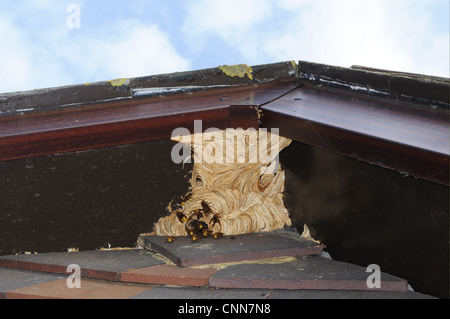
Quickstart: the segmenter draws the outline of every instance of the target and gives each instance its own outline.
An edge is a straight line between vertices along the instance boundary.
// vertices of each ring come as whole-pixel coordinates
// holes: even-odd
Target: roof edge
[[[412,102],[430,105],[432,107],[440,107],[449,108],[450,88],[450,79],[446,78],[409,73],[378,69],[361,66],[354,66],[347,68],[303,61],[299,61],[298,66],[298,76],[301,81],[312,84],[349,90],[356,92],[389,98],[400,101]]]
[[[256,84],[277,81],[297,80],[297,65],[295,61],[273,63],[251,66],[245,64],[227,65],[206,69],[130,78],[122,78],[105,81],[64,86],[26,91],[22,91],[0,94],[0,115],[31,111],[45,110],[63,107],[130,99],[158,95],[162,95],[221,87]]]
[[[423,104],[435,108],[449,109],[450,91],[450,79],[446,78],[378,69],[362,66],[353,66],[348,68],[304,61],[286,61],[274,63],[249,66],[245,64],[225,65],[213,68],[129,78],[123,78],[97,82],[0,94],[0,115],[11,114],[22,112],[45,110],[57,108],[139,98],[210,89],[220,87],[251,85],[262,83],[298,80],[302,84],[317,85],[401,101]]]

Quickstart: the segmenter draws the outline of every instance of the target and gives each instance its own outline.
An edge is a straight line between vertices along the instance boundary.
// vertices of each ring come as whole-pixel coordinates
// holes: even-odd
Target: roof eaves
[[[450,79],[446,78],[377,69],[361,66],[354,66],[347,68],[314,63],[303,61],[299,61],[298,66],[298,72],[299,78],[303,83],[341,89],[400,101],[424,104],[428,105],[434,108],[439,107],[449,108],[450,88]]]
[[[29,91],[22,91],[0,94],[0,115],[30,111],[35,111],[87,104],[92,104],[160,95],[211,89],[222,87],[249,85],[278,81],[291,81],[297,78],[297,64],[292,61],[269,64],[250,66],[240,64],[232,66],[222,66],[214,68],[191,71],[154,75],[142,77],[115,79],[113,80],[41,89]]]

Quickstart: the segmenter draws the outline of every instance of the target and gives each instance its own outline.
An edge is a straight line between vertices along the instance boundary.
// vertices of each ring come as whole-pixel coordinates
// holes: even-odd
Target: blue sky
[[[449,0],[229,0],[225,1],[207,0],[133,0],[127,1],[105,0],[0,0],[0,92],[9,92],[149,75],[214,67],[221,65],[244,63],[252,65],[292,60],[303,60],[340,66],[362,65],[393,70],[449,77]],[[72,4],[79,8],[80,28],[70,28],[67,21],[73,18],[74,11],[66,11]]]

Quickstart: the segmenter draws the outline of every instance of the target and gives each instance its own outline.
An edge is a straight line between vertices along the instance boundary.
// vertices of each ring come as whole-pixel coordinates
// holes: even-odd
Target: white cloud
[[[166,34],[160,31],[158,27],[154,26],[130,26],[127,38],[122,41],[104,44],[106,50],[104,51],[107,64],[104,68],[108,67],[111,71],[111,74],[116,74],[121,76],[132,77],[180,71],[189,69],[190,65],[189,61],[178,54],[170,42]]]
[[[25,40],[17,29],[6,19],[0,18],[0,47],[2,48],[0,51],[0,92],[5,92],[20,87],[26,87],[30,84],[31,66],[29,53],[23,45]]]
[[[19,24],[23,7],[10,12],[8,16],[0,14],[0,71],[0,92],[7,92],[106,80],[123,77],[134,77],[186,70],[190,68],[190,61],[177,52],[171,43],[168,35],[160,30],[158,26],[150,23],[145,24],[133,19],[114,21],[106,25],[88,24],[83,15],[83,6],[81,13],[82,23],[80,29],[69,29],[66,24],[67,13],[65,5],[60,5],[58,10],[50,5],[50,1],[38,2],[39,10],[51,10],[46,12],[47,16],[35,17],[31,16],[27,21],[28,27]],[[44,25],[50,16],[57,20]],[[35,25],[37,30],[32,30]]]
[[[259,1],[255,3],[248,1],[215,2],[203,0],[194,2],[188,9],[184,29],[189,36],[188,40],[197,44],[196,48],[206,50],[205,45],[208,38],[217,37],[225,41],[231,53],[251,64],[290,60],[304,60],[348,67],[352,65],[358,65],[433,75],[449,76],[449,58],[448,45],[449,35],[448,31],[438,34],[433,29],[434,22],[429,13],[430,1],[418,0],[376,0],[372,1],[348,0],[324,0],[320,1],[304,0]],[[433,3],[444,3],[437,0]],[[245,63],[240,60],[235,63]]]
[[[306,6],[310,6],[313,3],[317,3],[317,1],[312,2],[309,0],[279,0],[279,2],[278,3],[281,8],[289,10],[295,10]]]
[[[304,10],[298,11],[297,15],[292,16],[284,32],[280,32],[280,36],[269,39],[264,43],[264,48],[270,55],[280,58],[287,56],[296,56],[300,59],[349,66],[353,64],[368,64],[372,66],[377,61],[382,61],[386,67],[394,63],[390,60],[398,58],[398,51],[396,56],[392,51],[396,50],[397,44],[387,32],[386,23],[388,19],[382,7],[372,3],[368,5],[356,0],[352,1],[325,1],[319,2],[315,5]],[[393,30],[389,30],[392,34],[399,33],[398,25]],[[403,20],[400,13],[397,18],[399,22]],[[403,56],[400,61],[405,61]]]
[[[185,5],[187,13],[187,17],[184,22],[183,27],[183,33],[186,35],[187,41],[195,51],[201,50],[209,38],[219,36],[229,45],[235,47],[243,43],[247,34],[251,31],[255,24],[264,20],[270,13],[271,4],[266,0],[229,0],[225,1],[219,0],[191,0]]]
[[[394,70],[448,76],[448,45],[440,48],[435,47],[446,38],[448,44],[448,35],[435,35],[432,30],[430,17],[419,2],[398,0],[394,1],[380,0],[374,1],[369,4],[354,0],[344,1],[326,1],[310,9],[300,13],[298,17],[292,19],[290,29],[286,30],[287,38],[273,39],[267,43],[265,49],[274,56],[280,58],[297,54],[299,59],[307,59],[312,61],[347,66],[356,64]],[[435,43],[434,51],[429,49]]]
[[[64,55],[78,67],[82,77],[91,81],[106,80],[113,78],[142,76],[186,70],[190,68],[190,61],[178,54],[167,36],[155,25],[146,26],[134,21],[122,21],[108,27],[109,31],[98,32],[96,36],[76,40],[60,54]]]
[[[443,34],[434,37],[427,43],[426,47],[421,54],[415,57],[415,69],[417,73],[435,75],[447,77],[450,77],[450,61],[449,57],[450,47],[449,42],[450,40],[448,35]]]
[[[128,11],[130,4],[118,1],[113,4],[115,10],[103,7],[107,2],[94,4],[83,0],[63,0],[19,1],[3,0],[0,10],[0,92],[12,91],[105,80],[122,77],[131,77],[187,70],[208,63],[208,66],[233,63],[255,64],[291,60],[302,60],[344,66],[359,65],[434,75],[449,76],[448,0],[374,0],[370,1],[350,0],[277,0],[189,0],[175,10],[156,1],[142,9],[143,3],[139,3],[140,10],[152,10],[151,14],[139,12],[138,8]],[[72,2],[81,5],[81,29],[69,29],[66,24],[67,17],[66,6]],[[100,18],[94,10],[109,14],[109,18]],[[433,12],[429,9],[446,11],[446,15]],[[221,57],[210,56],[213,51]],[[170,4],[180,6],[177,1]],[[441,21],[436,21],[438,15]]]

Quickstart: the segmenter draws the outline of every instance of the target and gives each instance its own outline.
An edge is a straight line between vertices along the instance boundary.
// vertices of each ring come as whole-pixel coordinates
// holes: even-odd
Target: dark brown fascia
[[[220,67],[211,69],[118,80],[24,92],[18,92],[0,95],[0,161],[8,160],[169,138],[175,128],[184,127],[193,132],[195,120],[203,120],[203,129],[213,127],[220,129],[243,127],[280,128],[282,134],[297,141],[425,179],[448,185],[449,152],[447,147],[449,134],[447,124],[449,119],[448,97],[449,79],[415,75],[360,67],[344,68],[302,61],[298,62],[284,62],[249,67],[251,74],[230,74]],[[343,97],[350,108],[341,108],[339,102],[329,115],[339,117],[344,124],[346,118],[355,121],[355,111],[365,121],[378,121],[392,123],[392,114],[396,112],[396,119],[407,124],[411,134],[407,131],[401,132],[403,141],[394,132],[387,138],[381,138],[377,132],[368,135],[362,131],[348,130],[338,123],[331,125],[319,119],[312,120],[298,112],[304,108],[301,97],[307,88],[313,89],[317,105],[327,102],[325,96]],[[444,146],[445,150],[436,152],[431,146],[415,147],[414,137],[424,125],[431,129],[426,137],[440,148]],[[364,110],[375,109],[369,116]],[[282,107],[293,110],[281,112]],[[289,97],[295,95],[294,100],[290,102]],[[393,128],[387,123],[386,128]]]
[[[291,81],[297,79],[297,64],[292,61],[269,64],[251,66],[252,74],[242,76],[228,75],[219,67],[199,70],[121,79],[42,89],[7,93],[0,94],[0,116],[18,112],[37,111],[65,107],[94,104],[124,100],[134,100],[151,96],[190,92],[227,87],[257,84],[278,81]]]
[[[377,69],[361,66],[353,66],[350,68],[346,68],[302,61],[299,61],[298,68],[298,75],[300,80],[305,83],[347,90],[348,91],[387,98],[397,101],[402,101],[416,103],[429,106],[433,108],[440,107],[447,109],[449,108],[450,91],[450,79],[441,77],[432,76],[401,72]]]

